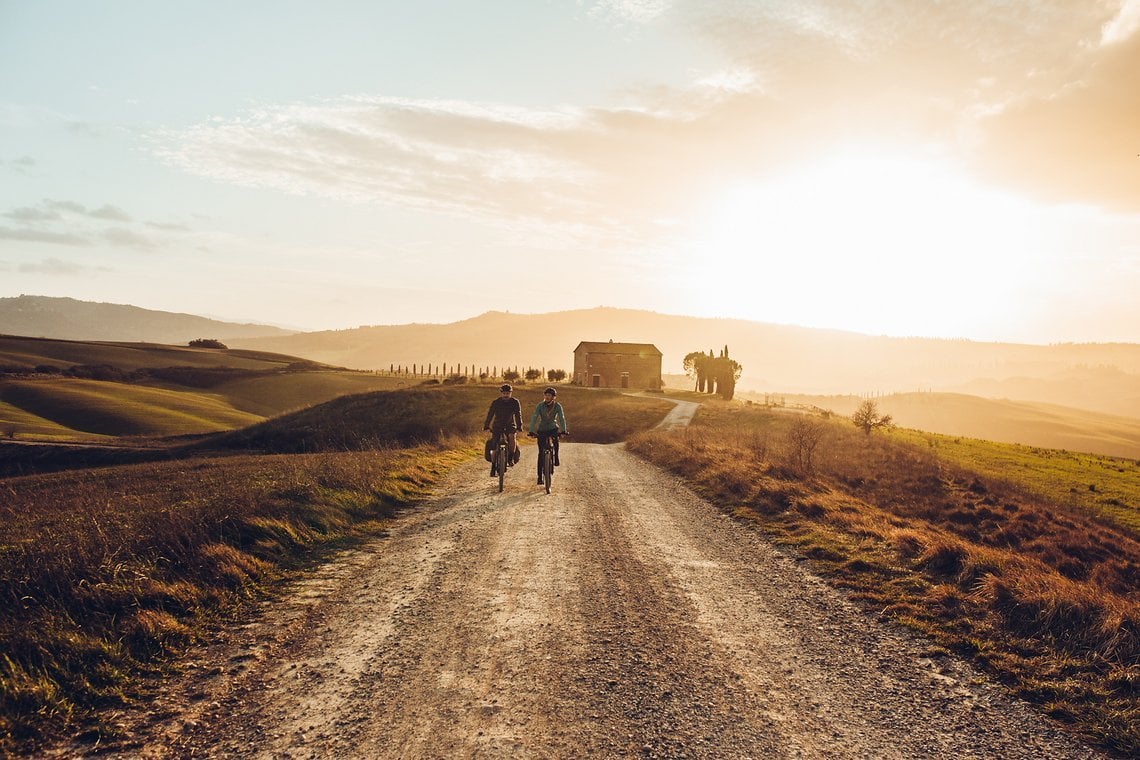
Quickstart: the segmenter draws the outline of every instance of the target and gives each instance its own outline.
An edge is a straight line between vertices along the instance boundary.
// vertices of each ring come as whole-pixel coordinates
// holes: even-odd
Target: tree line
[[[399,376],[476,378],[482,381],[501,379],[507,382],[516,382],[522,378],[531,383],[544,377],[550,382],[561,382],[568,376],[564,369],[527,368],[521,371],[517,365],[513,368],[493,366],[479,367],[475,365],[419,363],[408,365],[392,363],[387,374]]]

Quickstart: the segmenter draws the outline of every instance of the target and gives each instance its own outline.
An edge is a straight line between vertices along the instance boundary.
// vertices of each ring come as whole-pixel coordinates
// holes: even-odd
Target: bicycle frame
[[[508,457],[510,456],[509,447],[509,436],[505,431],[501,431],[495,435],[493,462],[493,468],[497,471],[499,492],[503,492],[504,488]]]
[[[554,451],[560,434],[559,430],[554,432],[538,434],[540,443],[539,459],[541,466],[541,471],[546,494],[550,494],[551,483],[554,466]]]

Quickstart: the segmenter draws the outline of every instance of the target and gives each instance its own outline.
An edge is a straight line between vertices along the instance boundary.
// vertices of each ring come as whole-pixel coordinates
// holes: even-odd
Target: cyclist
[[[483,430],[492,430],[492,438],[496,438],[501,432],[507,435],[511,454],[508,459],[508,467],[519,461],[520,453],[516,441],[516,433],[522,429],[521,412],[521,405],[519,401],[512,397],[512,386],[508,383],[504,383],[500,388],[500,396],[492,401],[485,419]],[[497,474],[492,466],[492,477]]]
[[[553,386],[545,388],[543,401],[536,406],[528,427],[528,436],[534,436],[538,438],[539,449],[541,453],[549,438],[553,437],[554,459],[554,465],[559,466],[558,443],[558,435],[569,435],[568,427],[562,405],[556,401],[557,391]],[[538,484],[543,484],[542,457],[538,456]]]

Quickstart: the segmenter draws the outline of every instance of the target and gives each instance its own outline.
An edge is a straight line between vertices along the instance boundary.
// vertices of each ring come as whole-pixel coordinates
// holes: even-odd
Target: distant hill
[[[627,309],[603,308],[536,314],[493,312],[453,323],[370,326],[334,331],[296,333],[261,325],[240,325],[187,315],[59,298],[23,296],[0,299],[0,333],[55,337],[88,334],[92,337],[74,339],[184,344],[195,338],[217,338],[232,348],[256,349],[354,369],[385,370],[392,366],[507,367],[572,370],[574,349],[583,339],[654,343],[663,353],[663,372],[679,374],[685,354],[697,350],[719,352],[725,345],[744,368],[739,391],[817,394],[883,394],[936,391],[1064,406],[1140,419],[1140,344],[1070,344],[1036,345],[862,335],[858,333],[728,319],[698,318]]]
[[[492,312],[454,323],[375,326],[234,341],[233,345],[280,352],[330,364],[360,369],[388,369],[391,365],[434,364],[572,369],[574,348],[583,340],[607,340],[654,343],[663,353],[664,373],[680,373],[683,357],[692,350],[719,351],[727,344],[731,355],[745,367],[738,390],[825,394],[933,391],[956,392],[1063,405],[1121,416],[1140,417],[1140,344],[1056,344],[1048,346],[918,338],[900,338],[727,319],[697,318],[610,307],[532,315]]]
[[[138,342],[86,341],[21,337],[0,335],[0,366],[33,368],[40,365],[47,365],[62,369],[77,365],[107,365],[127,372],[142,368],[171,367],[225,368],[256,370],[281,370],[296,364],[315,364],[299,357],[262,351],[235,349],[225,350]]]
[[[22,295],[18,297],[0,298],[0,334],[79,340],[97,340],[182,344],[198,338],[216,338],[224,342],[228,339],[289,335],[290,331],[266,325],[231,323],[188,314],[149,310],[127,305],[88,302],[67,298]]]

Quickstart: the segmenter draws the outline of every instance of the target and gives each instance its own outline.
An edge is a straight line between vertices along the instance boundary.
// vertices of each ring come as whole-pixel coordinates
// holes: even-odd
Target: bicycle
[[[541,435],[529,432],[527,436],[539,438],[540,447],[539,458],[541,469],[541,475],[546,494],[550,493],[551,484],[554,467],[555,448],[558,438],[564,434],[559,431],[552,431]]]
[[[493,447],[491,474],[493,476],[498,475],[498,488],[500,493],[504,490],[505,474],[509,462],[510,454],[508,445],[509,441],[508,435],[504,430],[496,434],[494,446]]]

